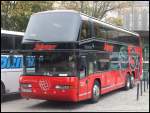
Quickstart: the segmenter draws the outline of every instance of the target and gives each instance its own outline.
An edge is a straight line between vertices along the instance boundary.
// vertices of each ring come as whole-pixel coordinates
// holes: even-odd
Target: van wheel
[[[130,88],[132,89],[135,85],[134,76],[132,76],[134,75],[130,76]]]
[[[125,88],[124,86],[125,90],[129,90],[131,86],[131,84],[130,80],[131,82],[130,78],[129,73],[126,78]]]
[[[95,82],[92,89],[92,95],[91,102],[94,103],[98,102],[100,95],[100,85],[98,81],[95,81]]]
[[[2,84],[1,85],[1,103],[3,101],[3,97],[4,97],[5,90]]]

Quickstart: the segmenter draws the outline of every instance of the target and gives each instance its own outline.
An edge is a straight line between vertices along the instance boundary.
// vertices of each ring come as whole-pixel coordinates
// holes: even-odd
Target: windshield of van
[[[32,42],[70,42],[75,41],[77,40],[80,24],[80,17],[78,14],[69,12],[48,12],[44,13],[41,13],[33,14],[31,17],[27,27],[26,32],[23,39],[23,43]]]

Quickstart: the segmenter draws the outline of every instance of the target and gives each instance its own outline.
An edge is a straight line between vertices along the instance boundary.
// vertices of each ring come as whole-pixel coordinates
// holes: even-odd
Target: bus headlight
[[[23,83],[25,84],[21,84],[21,87],[26,88],[32,88],[32,84],[27,84]]]
[[[67,89],[71,89],[73,87],[69,85],[56,85],[55,88],[58,89],[62,90]]]
[[[20,91],[23,92],[32,92],[32,84],[20,84]]]

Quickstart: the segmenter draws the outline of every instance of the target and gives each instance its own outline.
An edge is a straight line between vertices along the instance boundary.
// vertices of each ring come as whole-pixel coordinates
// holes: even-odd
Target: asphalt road
[[[117,90],[102,96],[99,101],[98,103],[92,104],[88,101],[83,101],[78,103],[58,102],[54,102],[42,100],[34,100],[32,99],[28,100],[20,98],[10,99],[7,98],[4,102],[1,103],[1,112],[64,112],[68,111],[68,112],[87,111],[85,112],[91,111],[108,112],[106,111],[118,112],[122,112],[120,111],[127,112],[140,112],[144,111],[148,112],[149,110],[149,90],[145,90],[147,91],[142,93],[144,95],[139,97],[139,101],[136,100],[136,86],[135,88],[128,91],[125,91],[122,89]]]

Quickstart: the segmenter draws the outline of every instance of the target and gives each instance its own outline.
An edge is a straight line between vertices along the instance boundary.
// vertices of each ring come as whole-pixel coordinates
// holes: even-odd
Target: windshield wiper
[[[33,41],[44,42],[42,40],[34,39],[26,39],[25,40]]]

